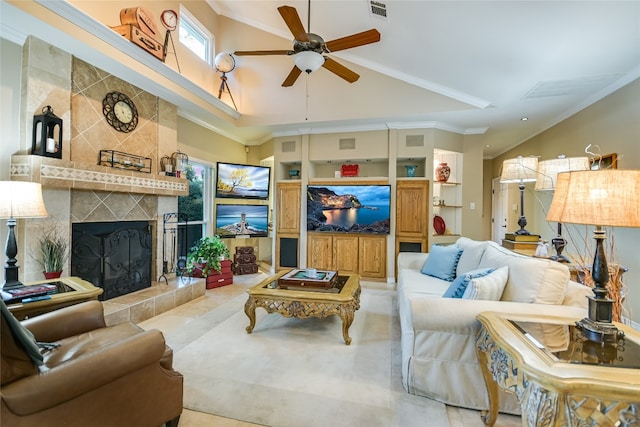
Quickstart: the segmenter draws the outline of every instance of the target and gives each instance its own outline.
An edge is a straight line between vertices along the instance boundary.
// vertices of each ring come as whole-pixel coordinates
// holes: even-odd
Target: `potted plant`
[[[69,254],[68,241],[58,229],[54,227],[43,232],[38,239],[38,249],[35,255],[35,259],[41,266],[46,279],[57,278],[61,276],[63,268],[67,260]]]
[[[223,241],[218,235],[202,237],[195,246],[191,248],[187,262],[187,268],[190,273],[200,267],[203,277],[207,277],[210,271],[221,271],[221,260],[229,256],[229,250]]]

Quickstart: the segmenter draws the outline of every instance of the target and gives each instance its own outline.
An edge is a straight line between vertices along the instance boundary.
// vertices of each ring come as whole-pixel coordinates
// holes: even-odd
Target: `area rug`
[[[389,290],[369,289],[363,286],[361,306],[349,331],[353,341],[350,346],[344,344],[339,316],[331,316],[325,319],[293,319],[267,313],[262,309],[256,310],[256,325],[251,335],[244,331],[249,321],[243,310],[246,295],[239,296],[201,317],[198,322],[207,329],[195,336],[198,325],[191,323],[181,331],[173,332],[174,367],[184,375],[184,408],[273,427],[302,426],[400,426],[449,425],[445,404],[407,394],[402,387],[400,378],[399,327],[395,305],[395,292]]]

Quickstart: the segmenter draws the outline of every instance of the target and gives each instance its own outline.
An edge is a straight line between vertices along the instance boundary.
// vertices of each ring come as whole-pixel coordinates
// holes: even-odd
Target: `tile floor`
[[[204,289],[203,279],[194,279],[185,282],[178,280],[169,281],[169,283],[154,284],[152,289],[105,302],[105,314],[114,322],[127,316],[133,319],[142,313],[146,316],[158,310],[159,312],[147,318],[136,322],[145,329],[155,328],[167,333],[184,326],[193,320],[244,292],[247,287],[265,277],[260,273],[256,275],[234,276],[234,283],[246,286],[226,286],[209,290]],[[257,425],[250,423],[185,409],[179,423],[180,427],[249,427]],[[447,411],[451,427],[483,427],[479,412],[455,407],[447,406]],[[500,414],[495,425],[499,427],[518,427],[522,425],[520,417]],[[168,310],[166,301],[173,298],[173,302],[181,302]],[[385,283],[367,282],[368,286],[389,286]],[[192,297],[188,300],[178,293],[187,293]],[[130,306],[128,314],[125,306]],[[191,287],[189,291],[183,289]]]

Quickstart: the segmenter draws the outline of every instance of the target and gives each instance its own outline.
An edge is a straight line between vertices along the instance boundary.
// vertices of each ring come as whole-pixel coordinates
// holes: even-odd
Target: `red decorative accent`
[[[60,278],[62,274],[62,271],[57,271],[59,272],[43,272],[44,275],[47,280],[51,279]]]
[[[341,176],[344,177],[357,177],[359,174],[359,165],[355,164],[349,164],[347,165],[342,165],[341,168]]]
[[[436,167],[436,179],[440,182],[447,182],[450,176],[451,171],[449,166],[445,163],[440,163],[438,167]]]
[[[441,216],[435,215],[433,221],[433,225],[435,230],[438,235],[442,235],[445,234],[446,230],[446,225],[444,220]]]
[[[212,289],[214,288],[232,284],[233,282],[232,261],[227,259],[221,261],[221,271],[215,270],[210,270],[206,278],[206,289]],[[203,278],[202,271],[202,266],[198,265],[194,269],[191,274],[193,278],[194,277]]]

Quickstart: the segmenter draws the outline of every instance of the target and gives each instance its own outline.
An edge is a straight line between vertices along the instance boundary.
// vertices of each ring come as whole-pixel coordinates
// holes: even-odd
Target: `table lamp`
[[[14,229],[18,218],[29,218],[44,217],[48,216],[42,196],[41,184],[29,182],[13,181],[0,181],[0,192],[3,196],[0,199],[0,218],[7,218],[8,232],[6,246],[6,252],[7,260],[5,268],[5,281],[3,289],[12,289],[23,285],[18,279],[18,269],[16,257],[18,251]]]
[[[525,229],[527,222],[524,212],[524,196],[525,182],[534,182],[537,178],[538,159],[535,157],[526,157],[518,156],[517,158],[504,160],[502,167],[502,172],[500,180],[501,183],[519,183],[521,214],[518,221],[520,228],[513,234],[520,235],[530,235],[531,233]]]
[[[622,333],[612,322],[612,313],[613,301],[607,296],[608,292],[609,273],[603,243],[607,236],[602,226],[623,227],[640,227],[640,170],[604,169],[606,170],[562,172],[557,175],[556,190],[546,220],[558,222],[591,225],[597,226],[594,232],[596,244],[593,265],[590,272],[594,282],[594,296],[589,297],[588,317],[575,323],[582,331],[587,339],[599,342],[615,342]]]
[[[578,157],[568,158],[562,155],[557,158],[538,162],[537,178],[535,186],[535,190],[540,191],[554,191],[556,188],[557,175],[562,172],[585,170],[590,170],[589,157]],[[550,241],[557,253],[549,258],[555,261],[568,263],[571,261],[565,256],[561,254],[567,242],[562,235],[562,222],[557,222],[557,236]]]

